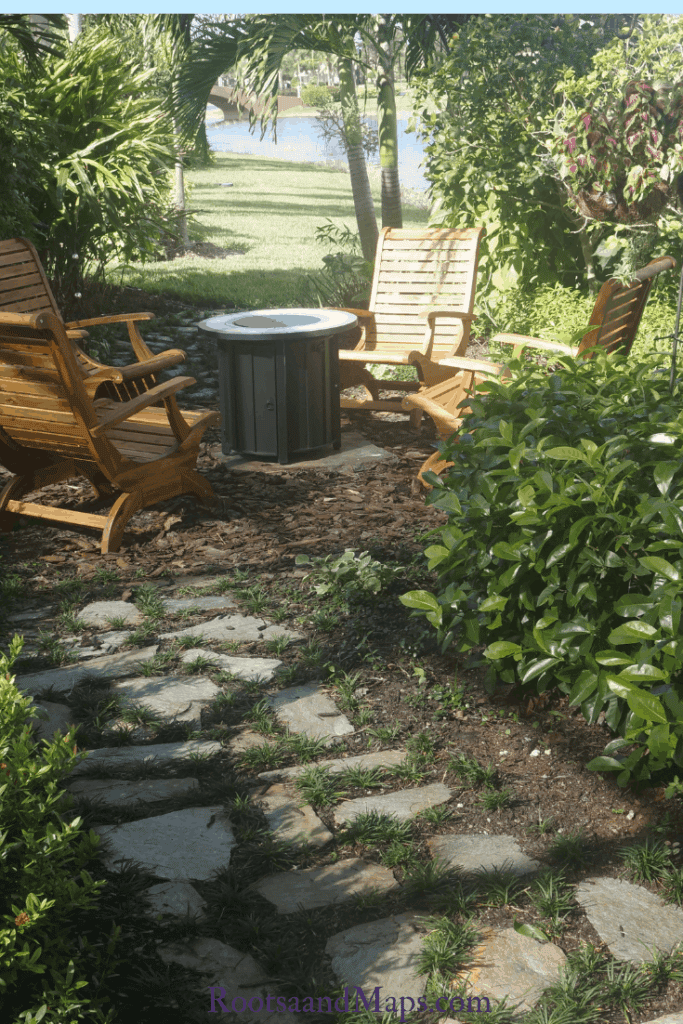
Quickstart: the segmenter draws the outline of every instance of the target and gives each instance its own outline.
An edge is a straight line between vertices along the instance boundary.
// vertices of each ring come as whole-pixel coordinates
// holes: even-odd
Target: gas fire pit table
[[[224,454],[234,453],[259,459],[276,458],[281,465],[296,461],[330,444],[337,450],[341,447],[339,389],[338,335],[358,324],[356,315],[337,310],[291,309],[264,310],[211,317],[199,323],[199,328],[215,337],[218,351],[219,385]]]

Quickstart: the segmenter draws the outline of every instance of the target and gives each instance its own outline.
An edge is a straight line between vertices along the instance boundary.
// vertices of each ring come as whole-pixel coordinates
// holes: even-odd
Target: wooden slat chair
[[[100,374],[99,395],[122,401],[129,400],[157,385],[157,373],[186,361],[184,351],[172,349],[155,356],[145,343],[139,330],[138,323],[155,317],[151,312],[119,314],[75,321],[64,325],[84,377]],[[15,238],[0,242],[0,311],[30,314],[49,311],[64,323],[36,249],[26,238]],[[123,367],[116,367],[118,383],[109,380],[103,372],[109,368],[86,354],[77,343],[88,337],[87,327],[126,322],[131,343],[138,361]]]
[[[610,353],[619,350],[626,356],[630,353],[654,279],[662,272],[672,269],[677,265],[671,256],[663,256],[655,259],[636,272],[632,281],[627,286],[616,280],[608,281],[600,288],[589,323],[597,327],[586,333],[576,348],[555,342],[508,333],[499,333],[490,340],[508,345],[528,347],[545,351],[592,358],[591,348],[603,348]]]
[[[451,369],[452,376],[416,394],[406,396],[403,400],[403,409],[410,412],[416,407],[431,417],[435,425],[441,441],[446,441],[460,430],[464,416],[470,412],[469,405],[459,406],[469,397],[475,385],[496,376],[505,376],[507,368],[503,365],[484,360],[478,360],[462,357],[445,360],[446,365]],[[439,475],[454,464],[443,459],[440,451],[437,450],[423,463],[417,475],[419,481],[427,490],[432,487],[424,479],[424,474],[430,470]]]
[[[341,407],[402,411],[401,400],[380,399],[379,390],[396,390],[410,393],[443,379],[443,371],[439,374],[438,365],[444,358],[466,354],[472,320],[479,247],[485,229],[478,227],[473,229],[420,231],[386,228],[381,231],[378,241],[369,310],[349,309],[358,316],[362,331],[360,341],[354,350],[340,350],[340,390],[363,384],[369,397],[365,399],[341,398]],[[395,366],[415,365],[419,381],[376,380],[367,369],[370,364],[387,364]],[[417,426],[422,414],[417,409],[411,420]]]
[[[653,281],[658,274],[676,267],[673,258],[665,256],[654,260],[636,273],[631,283],[626,286],[615,280],[604,283],[597,297],[590,322],[595,327],[586,333],[576,348],[558,343],[507,333],[496,335],[492,340],[516,346],[522,351],[527,347],[590,359],[596,347],[601,347],[610,353],[619,350],[629,355]],[[505,375],[508,369],[502,364],[481,360],[453,358],[442,361],[442,367],[451,367],[452,377],[403,400],[403,408],[408,411],[418,408],[432,417],[441,440],[445,441],[460,429],[463,416],[470,410],[466,407],[458,408],[474,384],[496,375]],[[453,464],[441,459],[441,454],[437,450],[420,468],[418,479],[427,489],[431,486],[424,481],[424,473],[430,470],[438,475]]]
[[[125,402],[94,397],[99,381],[83,377],[62,320],[50,311],[30,315],[0,312],[0,461],[14,476],[0,493],[0,530],[9,531],[18,515],[100,529],[102,554],[118,550],[127,521],[138,510],[181,494],[193,494],[205,503],[215,500],[211,485],[196,470],[200,441],[206,429],[220,421],[218,412],[180,412],[175,403],[175,392],[196,382],[192,377],[177,377]],[[114,500],[109,514],[97,515],[23,500],[24,496],[47,486],[81,476],[89,480],[98,498]],[[162,400],[166,408],[151,407]]]

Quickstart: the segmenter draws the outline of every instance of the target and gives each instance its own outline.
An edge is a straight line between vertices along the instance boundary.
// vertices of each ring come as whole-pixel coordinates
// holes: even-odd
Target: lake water
[[[207,119],[207,136],[211,150],[217,151],[258,155],[268,158],[277,158],[299,162],[324,162],[347,161],[341,143],[326,145],[318,135],[316,118],[308,116],[278,118],[277,130],[278,142],[274,143],[269,130],[264,139],[260,141],[260,124],[251,134],[248,121],[220,123]],[[398,119],[399,169],[401,186],[422,191],[428,189],[428,184],[422,172],[421,164],[423,149],[415,134],[406,134],[408,119]],[[210,115],[221,113],[210,104],[208,110]],[[379,155],[367,162],[379,166]],[[376,129],[376,119],[372,118],[371,123]]]

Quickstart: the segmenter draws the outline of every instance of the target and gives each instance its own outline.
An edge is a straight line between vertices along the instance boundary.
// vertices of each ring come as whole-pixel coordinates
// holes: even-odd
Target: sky
[[[640,5],[619,0],[608,2],[577,3],[557,1],[550,6],[547,2],[520,2],[518,6],[490,0],[486,3],[467,4],[463,10],[452,3],[431,2],[429,6],[430,13],[448,13],[457,10],[470,13],[643,13],[642,0]],[[324,4],[314,3],[293,3],[286,0],[270,0],[264,10],[261,5],[251,4],[241,4],[239,13],[297,13],[324,12]],[[185,13],[189,5],[185,3],[171,3],[165,0],[141,0],[124,7],[125,13]],[[378,13],[383,9],[370,4],[338,2],[329,4],[333,13]],[[665,0],[657,4],[654,13],[683,14],[683,1]],[[195,13],[208,14],[225,12],[225,3],[203,1],[201,9]],[[86,13],[112,12],[112,3],[89,0]],[[46,3],[41,1],[38,10],[42,13],[61,13],[64,6],[60,3]],[[10,11],[18,13],[33,13],[35,7],[13,3]],[[406,10],[415,11],[414,6],[408,6]]]

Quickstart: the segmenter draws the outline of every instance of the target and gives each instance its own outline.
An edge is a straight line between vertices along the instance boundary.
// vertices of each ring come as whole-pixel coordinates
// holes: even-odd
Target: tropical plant
[[[443,456],[455,465],[442,480],[431,473],[429,503],[449,513],[449,522],[425,553],[440,579],[437,594],[416,590],[400,598],[436,626],[444,650],[454,642],[461,651],[484,644],[490,688],[498,678],[538,693],[557,686],[592,724],[602,713],[615,738],[589,768],[616,772],[619,785],[633,777],[643,779],[671,764],[683,765],[683,652],[678,637],[683,599],[683,563],[680,557],[683,520],[680,509],[683,480],[680,460],[672,457],[683,436],[679,383],[670,396],[668,375],[658,372],[661,355],[636,359],[599,353],[589,362],[561,356],[552,375],[513,359],[509,382],[488,381],[470,403],[461,434],[443,445]]]
[[[30,200],[36,221],[43,222],[45,235],[41,243],[46,269],[61,296],[71,297],[79,290],[85,271],[96,274],[114,255],[126,260],[157,256],[160,237],[170,220],[170,169],[173,165],[172,139],[158,101],[146,93],[153,72],[142,70],[129,55],[124,42],[113,35],[104,25],[83,32],[63,56],[47,58],[42,78],[24,74],[21,79],[26,105],[34,120],[33,131],[39,117],[47,127],[41,138],[41,174],[31,187]]]
[[[647,257],[657,233],[657,222],[665,215],[682,220],[674,204],[679,197],[678,183],[683,167],[683,73],[680,69],[680,54],[683,47],[683,21],[662,15],[647,16],[629,41],[614,40],[594,56],[590,73],[579,77],[569,68],[556,85],[556,92],[563,98],[547,148],[557,165],[571,205],[587,220],[619,225],[604,255],[614,256],[624,249],[626,258],[619,271],[627,277]]]

